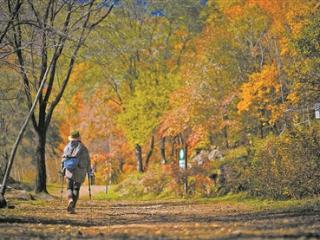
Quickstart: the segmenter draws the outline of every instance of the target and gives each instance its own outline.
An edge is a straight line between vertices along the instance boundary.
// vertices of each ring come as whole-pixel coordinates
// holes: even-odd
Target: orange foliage
[[[182,132],[188,128],[189,124],[188,125],[190,118],[189,109],[191,105],[190,106],[189,98],[187,97],[190,93],[191,89],[189,88],[182,88],[173,93],[170,98],[170,104],[172,107],[165,115],[162,120],[162,123],[159,131],[161,135],[166,136],[174,136],[181,132]]]
[[[233,6],[229,8],[225,9],[224,14],[227,16],[232,18],[242,16],[243,14],[243,7],[238,5],[234,5],[236,6]]]
[[[74,94],[69,101],[63,101],[59,107],[61,121],[60,122],[60,135],[63,139],[63,141],[59,147],[61,152],[65,145],[71,130],[76,129],[80,131],[81,139],[87,146],[91,155],[92,163],[97,171],[97,176],[102,180],[110,170],[109,167],[109,163],[111,163],[116,171],[120,166],[119,162],[130,158],[132,149],[128,148],[128,145],[123,134],[118,128],[114,120],[115,114],[121,110],[119,105],[110,99],[106,90],[102,88],[98,89],[89,97],[84,98],[84,90],[81,84],[75,82],[77,81],[81,82],[90,65],[86,63],[80,63],[75,67],[75,71],[71,74],[71,79],[77,88],[75,92],[72,88],[75,93]]]
[[[280,105],[279,99],[281,98],[281,86],[279,83],[279,73],[274,65],[268,65],[263,67],[262,72],[254,73],[249,77],[249,81],[241,85],[240,101],[237,106],[239,112],[250,111],[250,113],[255,115],[262,120],[267,120],[273,124],[281,114],[284,109],[278,105]],[[271,116],[269,119],[265,119],[265,115],[261,113],[264,111],[268,111],[271,112]]]

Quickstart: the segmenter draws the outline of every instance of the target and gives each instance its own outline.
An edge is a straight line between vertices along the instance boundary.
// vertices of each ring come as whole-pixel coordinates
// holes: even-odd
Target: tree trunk
[[[123,172],[123,168],[125,163],[125,159],[123,159],[122,156],[119,160],[119,168],[120,172]]]
[[[166,158],[165,145],[166,138],[164,137],[162,137],[160,142],[160,146],[161,162],[162,164],[166,164],[167,162]]]
[[[20,142],[27,126],[29,121],[31,118],[34,112],[35,108],[40,96],[40,94],[44,85],[47,74],[50,68],[50,66],[45,73],[39,88],[28,114],[20,130],[16,140],[11,151],[9,160],[8,161],[8,165],[7,165],[5,174],[2,181],[2,185],[0,189],[0,208],[4,208],[7,204],[5,199],[4,196],[6,189],[7,182],[11,171],[13,162]]]
[[[174,159],[175,155],[175,137],[171,137],[171,148],[170,159]]]
[[[77,4],[67,4],[67,9],[65,16],[58,17],[65,20],[59,25],[63,26],[63,31],[56,36],[56,19],[60,10],[64,8],[65,3],[62,3],[61,7],[51,1],[47,1],[46,12],[42,14],[43,9],[38,11],[34,6],[32,1],[18,1],[13,13],[12,6],[11,1],[8,1],[8,10],[12,17],[13,22],[7,25],[7,29],[12,28],[12,36],[8,36],[13,39],[10,44],[17,56],[18,62],[17,66],[20,71],[24,85],[25,92],[30,110],[13,146],[0,191],[0,208],[7,206],[4,197],[7,183],[18,146],[21,140],[28,123],[29,119],[31,119],[38,134],[38,144],[36,152],[37,168],[36,192],[47,192],[46,185],[45,150],[45,144],[46,130],[49,126],[53,112],[63,95],[71,74],[79,49],[83,46],[91,31],[107,17],[113,8],[114,4],[110,6],[106,13],[101,15],[96,12],[98,10],[95,6],[93,1],[86,5],[88,9],[75,12],[75,8],[78,8]],[[42,43],[39,42],[40,46],[42,59],[39,62],[41,83],[36,94],[34,101],[32,101],[32,95],[30,89],[31,83],[27,69],[32,73],[37,71],[34,64],[27,66],[29,57],[33,59],[33,51],[29,49],[29,40],[24,33],[22,26],[29,27],[30,33],[39,28],[42,32]],[[79,37],[76,41],[69,62],[69,66],[65,75],[59,88],[55,89],[56,95],[53,99],[49,99],[56,81],[56,68],[58,60],[64,51],[66,42],[69,38],[72,39],[71,33],[75,33]],[[39,24],[21,24],[24,20],[19,18],[18,11],[22,2],[27,2],[29,7],[24,9],[30,9],[26,13],[35,18]],[[53,55],[49,65],[47,59],[48,49],[52,42],[56,43],[52,50]],[[35,107],[39,100],[40,114],[34,114]],[[46,89],[44,92],[43,87],[48,74],[51,70]],[[1,42],[8,31],[4,31],[0,37]],[[101,16],[90,22],[92,15],[97,16]],[[73,18],[75,14],[79,16],[78,20]],[[39,121],[37,124],[35,116],[39,116]],[[78,24],[70,24],[71,19]],[[50,101],[50,108],[46,108]],[[77,25],[82,24],[82,29]],[[27,49],[21,46],[28,46]],[[76,33],[79,28],[80,32]],[[29,56],[27,52],[31,52]],[[33,87],[37,87],[35,83]]]
[[[143,171],[142,153],[142,150],[140,145],[138,144],[136,144],[135,149],[136,158],[137,162],[137,169],[139,173],[142,173]]]
[[[228,135],[228,130],[226,125],[223,129],[223,133],[225,140],[225,144],[226,148],[229,148]]]
[[[183,180],[184,184],[184,191],[185,195],[188,195],[188,171],[187,173],[188,167],[188,146],[185,142],[184,144],[185,156],[185,164],[184,168],[185,170],[185,175]]]
[[[262,140],[264,138],[263,127],[263,123],[264,122],[260,121],[260,136]]]
[[[154,137],[153,135],[151,139],[149,151],[146,158],[145,166],[144,170],[146,170],[148,168],[149,162],[153,152],[154,146]]]
[[[4,164],[0,164],[0,178],[1,182],[5,173],[6,167],[7,169],[9,155],[8,154],[6,150],[3,157],[4,161]]]
[[[38,192],[43,192],[47,193],[46,182],[47,177],[46,174],[45,155],[46,135],[46,131],[45,131],[38,133],[38,144],[36,150],[36,154],[37,172],[37,176],[36,181],[35,192],[40,193]]]

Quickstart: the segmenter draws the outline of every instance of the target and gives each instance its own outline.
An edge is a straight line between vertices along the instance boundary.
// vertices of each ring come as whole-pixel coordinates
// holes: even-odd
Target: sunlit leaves
[[[168,107],[168,94],[175,89],[178,83],[174,76],[170,76],[167,78],[156,79],[158,77],[150,73],[145,73],[144,75],[140,75],[140,79],[136,84],[136,89],[134,95],[128,96],[123,105],[125,110],[118,116],[118,122],[125,132],[127,137],[132,144],[144,144],[152,133],[155,132],[156,128],[158,125],[161,117]]]
[[[240,101],[237,106],[239,112],[247,111],[251,114],[257,116],[258,119],[262,121],[270,121],[270,123],[274,123],[277,118],[282,115],[277,112],[282,110],[278,104],[282,102],[280,101],[281,97],[281,86],[279,83],[279,73],[274,65],[265,66],[260,73],[254,73],[249,77],[249,81],[241,86],[241,90]]]
[[[78,120],[83,121],[80,126],[92,146],[102,146],[107,142],[111,150],[105,157],[114,158],[125,157],[128,169],[134,154],[127,153],[135,144],[146,145],[152,136],[161,137],[165,136],[176,137],[186,133],[186,141],[191,149],[197,146],[206,147],[211,144],[228,146],[237,141],[247,141],[242,137],[250,133],[258,134],[257,127],[261,127],[262,137],[273,131],[278,134],[283,127],[283,123],[290,120],[286,115],[290,108],[300,103],[303,95],[311,99],[311,94],[306,90],[311,86],[317,90],[318,42],[318,22],[312,13],[313,3],[300,0],[235,0],[225,1],[210,1],[193,12],[200,2],[192,5],[194,1],[140,2],[137,6],[128,1],[116,10],[109,20],[93,36],[100,41],[92,41],[85,54],[90,60],[78,65],[71,78],[70,97],[85,106],[73,105],[85,113],[77,114]]]

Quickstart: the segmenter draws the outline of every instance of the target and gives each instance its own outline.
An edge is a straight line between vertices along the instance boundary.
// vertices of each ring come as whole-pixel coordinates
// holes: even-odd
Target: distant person
[[[67,192],[68,202],[67,211],[70,213],[75,213],[75,209],[77,201],[79,197],[79,193],[81,185],[84,182],[86,175],[90,173],[90,159],[88,150],[85,145],[81,141],[80,135],[79,131],[73,131],[68,138],[69,142],[64,149],[62,162],[62,171],[67,180]]]

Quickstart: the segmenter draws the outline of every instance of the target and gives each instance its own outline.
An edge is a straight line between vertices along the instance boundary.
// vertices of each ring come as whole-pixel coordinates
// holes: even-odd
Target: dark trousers
[[[82,184],[74,181],[74,180],[67,178],[67,193],[69,201],[71,198],[73,201],[73,207],[75,208],[77,201],[79,197],[79,193],[81,185]]]

